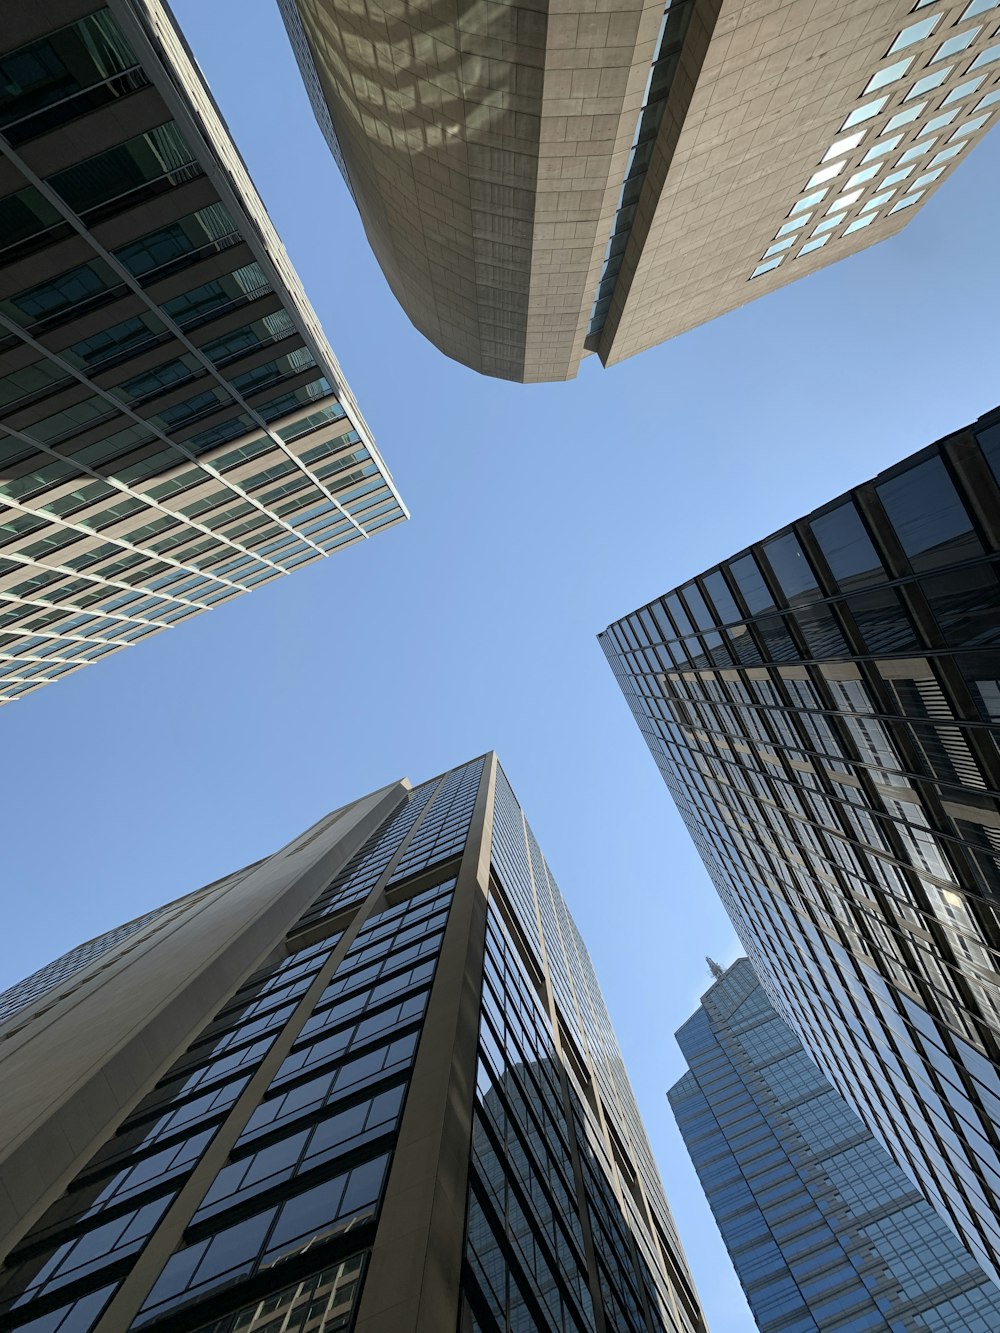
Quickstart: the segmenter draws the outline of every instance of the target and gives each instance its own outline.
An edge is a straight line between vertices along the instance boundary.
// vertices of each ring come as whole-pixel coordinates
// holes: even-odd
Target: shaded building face
[[[407,516],[339,367],[198,69],[160,0],[114,0],[105,8],[80,0],[21,7],[5,16],[0,51],[0,704],[379,530]]]
[[[876,1333],[985,1333],[1000,1325],[1000,1292],[806,1053],[800,1041],[772,1007],[748,960],[740,959],[708,990],[695,1014],[676,1034],[689,1069],[669,1092],[670,1103],[761,1333],[831,1333],[846,1329]]]
[[[1000,421],[994,412],[610,627],[600,638],[638,724],[763,983],[808,1050],[992,1275],[1000,1255],[998,920],[996,906],[1000,885],[1000,586],[996,576],[1000,539]]]
[[[0,1316],[6,1329],[70,1331],[135,1329],[320,1333],[349,1330],[628,1330],[632,1333],[700,1333],[704,1322],[589,958],[504,774],[492,754],[416,787],[398,783],[335,812],[280,852],[76,950],[3,996],[4,1087],[16,1088],[0,1141]]]
[[[397,299],[416,327],[447,355],[486,374],[519,381],[569,380],[589,351],[610,365],[897,232],[991,127],[1000,97],[1000,14],[989,0],[846,0],[831,10],[779,5],[766,14],[747,0],[641,0],[595,8],[582,1],[520,5],[466,0],[449,8],[422,2],[399,10],[371,0],[278,0],[318,123],[356,201],[372,248]]]

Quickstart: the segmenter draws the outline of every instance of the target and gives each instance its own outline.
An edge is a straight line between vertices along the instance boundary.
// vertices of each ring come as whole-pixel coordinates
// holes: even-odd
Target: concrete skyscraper
[[[0,1320],[5,1330],[118,1333],[125,1329],[314,1333],[535,1329],[548,1332],[704,1333],[704,1322],[589,957],[508,781],[492,753],[414,788],[400,781],[334,812],[280,851],[66,955],[0,998],[0,1080],[6,1105],[0,1133]]]
[[[1000,410],[994,411],[612,625],[600,639],[625,696],[763,984],[808,1051],[995,1279],[1000,1263],[1000,729]]]
[[[748,960],[740,959],[715,981],[676,1036],[689,1068],[669,1093],[670,1104],[762,1333],[989,1333],[1000,1327],[1000,1292],[808,1056],[799,1040],[773,1009]]]
[[[407,517],[405,509],[198,67],[161,0],[48,0],[43,4],[7,4],[0,33],[0,704]]]
[[[521,381],[572,379],[587,351],[610,365],[899,231],[993,123],[1000,98],[1000,11],[995,0],[769,0],[541,0],[526,5],[497,0],[446,5],[426,0],[395,7],[384,0],[278,0],[316,117],[357,203],[371,246],[397,299],[417,328],[449,356],[486,374]]]

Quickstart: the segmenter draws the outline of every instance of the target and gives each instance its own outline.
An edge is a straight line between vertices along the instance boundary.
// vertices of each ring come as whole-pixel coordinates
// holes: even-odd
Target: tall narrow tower
[[[828,1333],[864,1329],[868,1333],[979,1333],[1000,1327],[1000,1292],[806,1053],[800,1041],[775,1011],[746,958],[721,972],[676,1036],[689,1068],[669,1092],[670,1103],[761,1333]]]
[[[5,995],[1,1079],[6,1105],[0,1149],[0,1319],[5,1329],[116,1333],[125,1329],[184,1330],[303,1333],[534,1329],[704,1333],[703,1319],[589,957],[503,771],[491,754],[418,786],[398,782],[331,814],[281,851],[65,956]]]

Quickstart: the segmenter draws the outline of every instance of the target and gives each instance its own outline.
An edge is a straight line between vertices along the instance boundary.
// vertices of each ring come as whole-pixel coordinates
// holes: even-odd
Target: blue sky
[[[754,1327],[663,1095],[683,1069],[672,1035],[709,983],[704,954],[731,961],[738,945],[595,641],[605,624],[997,404],[996,180],[1000,179],[1000,135],[991,135],[898,237],[606,372],[590,357],[572,384],[523,387],[485,379],[448,361],[409,326],[369,252],[357,214],[313,120],[273,0],[174,0],[174,7],[410,510],[412,521],[3,709],[6,928],[0,940],[0,990],[78,942],[272,850],[337,805],[404,774],[417,781],[495,747],[592,951],[713,1333],[741,1333]]]

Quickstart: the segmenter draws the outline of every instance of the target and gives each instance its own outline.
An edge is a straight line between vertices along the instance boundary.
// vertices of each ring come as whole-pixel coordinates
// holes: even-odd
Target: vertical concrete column
[[[361,1297],[355,1333],[442,1333],[457,1326],[474,1096],[496,768],[496,756],[490,752],[486,760],[456,887],[379,1221],[378,1238]]]

